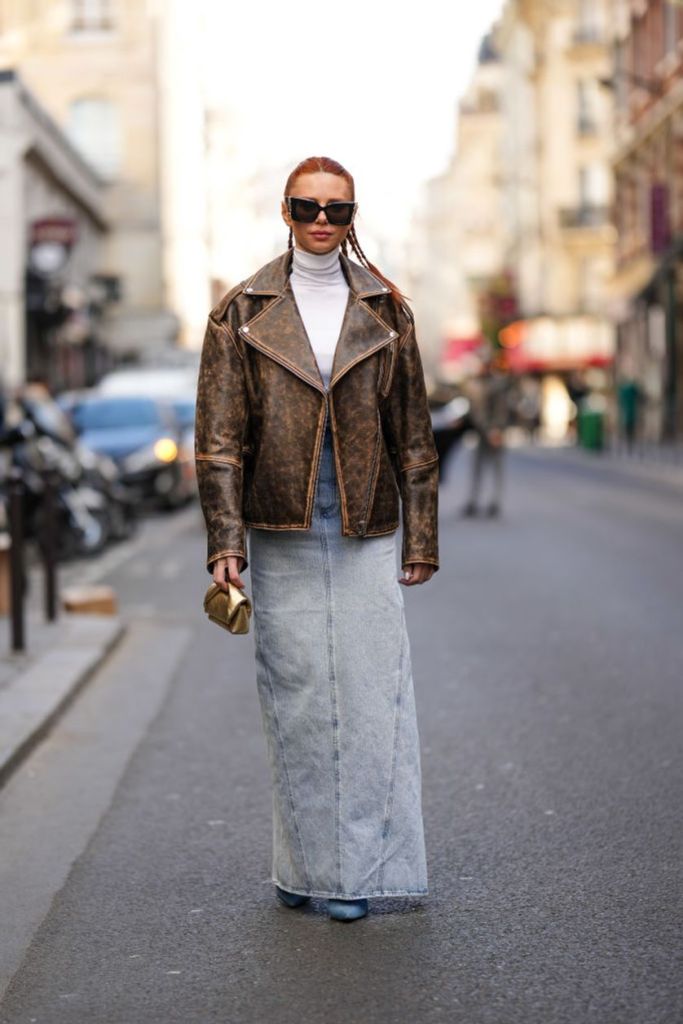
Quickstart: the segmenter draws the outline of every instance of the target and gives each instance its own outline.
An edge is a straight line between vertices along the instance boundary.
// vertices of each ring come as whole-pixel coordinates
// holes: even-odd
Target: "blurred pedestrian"
[[[196,459],[199,493],[208,533],[208,568],[219,586],[244,586],[240,573],[250,563],[257,683],[273,778],[273,879],[280,902],[296,908],[315,896],[325,898],[331,918],[350,921],[366,915],[369,897],[421,895],[427,891],[421,796],[420,758],[409,647],[401,587],[426,583],[438,568],[437,535],[438,463],[412,314],[398,289],[366,259],[354,229],[356,205],[352,175],[334,160],[317,156],[301,162],[288,177],[281,211],[290,232],[287,250],[230,291],[211,312],[201,355],[196,408]],[[399,522],[399,494],[403,511],[402,578],[397,577],[395,535]]]
[[[438,465],[439,469],[439,483],[443,482],[446,472],[446,468],[450,463],[463,437],[472,427],[470,416],[470,404],[468,399],[457,391],[447,398],[443,398],[439,395],[432,397],[431,420],[437,452],[439,457]]]
[[[580,443],[580,426],[581,418],[585,411],[590,398],[591,390],[585,378],[583,371],[576,369],[569,373],[565,382],[566,391],[572,404],[571,417],[567,425],[568,432],[576,444]]]
[[[470,417],[478,436],[472,457],[469,498],[462,510],[462,514],[469,517],[476,516],[480,510],[479,504],[482,491],[486,485],[485,478],[491,476],[490,497],[484,509],[486,515],[493,517],[500,515],[502,504],[504,445],[504,431],[508,424],[510,412],[510,388],[508,375],[498,367],[495,357],[489,354],[484,359],[479,377],[470,382],[471,408]]]
[[[643,393],[635,376],[628,374],[620,380],[617,390],[617,399],[619,418],[620,435],[625,444],[628,453],[632,453],[637,435],[638,430]]]
[[[541,425],[541,389],[540,382],[532,377],[520,382],[519,395],[516,406],[516,414],[519,425],[526,431],[528,440],[532,444],[536,444]]]

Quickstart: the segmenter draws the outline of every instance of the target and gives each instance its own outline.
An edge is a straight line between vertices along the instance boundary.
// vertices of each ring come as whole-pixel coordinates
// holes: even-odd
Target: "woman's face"
[[[315,221],[309,224],[292,220],[287,209],[287,203],[283,200],[281,208],[283,220],[292,230],[297,248],[312,253],[323,254],[331,251],[345,239],[352,225],[336,226],[329,223],[324,212],[320,211]],[[326,172],[301,173],[295,181],[289,194],[296,197],[314,199],[321,205],[334,201],[348,201],[353,200],[350,186],[344,177]]]

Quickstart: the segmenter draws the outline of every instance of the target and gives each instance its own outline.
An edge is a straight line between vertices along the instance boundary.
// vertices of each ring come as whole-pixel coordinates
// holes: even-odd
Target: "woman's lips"
[[[331,232],[311,232],[313,237],[319,239],[325,239],[331,236]]]

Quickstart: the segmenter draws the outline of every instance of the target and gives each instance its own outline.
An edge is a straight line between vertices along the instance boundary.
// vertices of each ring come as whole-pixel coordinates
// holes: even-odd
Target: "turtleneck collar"
[[[329,252],[320,254],[307,252],[296,247],[293,248],[292,272],[300,280],[304,280],[308,283],[324,285],[344,280],[340,259],[341,246],[339,245]]]

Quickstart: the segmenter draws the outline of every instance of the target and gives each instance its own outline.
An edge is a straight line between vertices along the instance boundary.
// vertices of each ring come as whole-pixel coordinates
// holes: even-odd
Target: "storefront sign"
[[[29,230],[29,265],[34,272],[45,277],[53,276],[63,269],[78,238],[78,226],[76,221],[66,218],[44,218],[31,223]]]
[[[560,319],[542,317],[517,322],[504,330],[501,339],[504,347],[506,367],[513,372],[547,372],[609,365],[614,356],[614,329],[612,324],[600,319],[579,316]]]

